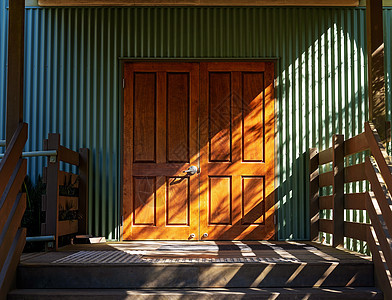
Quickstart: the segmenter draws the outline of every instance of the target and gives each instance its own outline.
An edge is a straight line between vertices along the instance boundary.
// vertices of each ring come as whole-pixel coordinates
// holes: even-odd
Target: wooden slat
[[[58,154],[58,159],[61,161],[77,166],[79,166],[79,153],[69,149],[65,147],[60,145],[59,147]]]
[[[79,186],[79,181],[78,177],[80,177],[76,174],[71,173],[63,171],[59,171],[58,176],[58,185],[67,186],[71,183],[73,188],[78,188]]]
[[[366,232],[367,228],[370,226],[369,224],[352,222],[344,222],[344,236],[347,237],[363,241],[366,241],[367,237]]]
[[[59,196],[59,211],[64,210],[78,210],[79,206],[78,201],[79,203],[79,198],[77,197]]]
[[[353,155],[353,154],[361,152],[366,150],[370,148],[369,147],[366,136],[365,132],[362,133],[349,139],[344,142],[345,156]]]
[[[111,1],[103,0],[38,0],[39,6],[185,6],[242,6],[333,6],[331,7],[340,6],[359,6],[359,0],[321,0],[317,1],[303,0],[299,1],[295,0],[248,0],[244,2],[243,0],[153,0],[155,1],[147,0],[109,0]]]
[[[11,246],[4,264],[2,267],[0,274],[0,299],[7,299],[7,294],[14,283],[16,279],[16,272],[20,257],[22,253],[25,244],[26,238],[26,228],[20,228],[15,236]]]
[[[362,181],[367,180],[367,179],[365,171],[365,163],[361,163],[355,165],[349,166],[344,169],[345,174],[344,178],[344,182],[347,183],[351,182]]]
[[[0,229],[2,229],[13,206],[16,198],[22,186],[23,181],[26,175],[27,169],[27,161],[24,159],[20,159],[16,167],[15,168],[10,180],[4,192],[1,196],[0,201]]]
[[[333,185],[333,180],[334,180],[333,176],[333,172],[331,170],[330,172],[326,172],[319,175],[319,187],[322,187],[329,186]]]
[[[322,232],[324,232],[332,234],[333,232],[333,220],[323,219],[319,219],[319,230]]]
[[[319,165],[321,165],[332,162],[333,158],[333,149],[331,148],[329,148],[324,150],[319,153]]]
[[[63,221],[59,221],[58,224],[58,236],[61,236],[76,233],[78,232],[78,221],[76,220],[65,220]]]
[[[343,246],[344,244],[343,226],[344,222],[344,180],[345,176],[344,171],[344,135],[333,135],[333,170],[334,174],[333,179],[333,193],[334,197],[333,202],[333,237],[332,246],[334,247]]]
[[[373,227],[369,226],[367,230],[367,243],[372,254],[372,258],[374,265],[374,271],[376,279],[376,286],[382,290],[384,295],[384,299],[392,299],[392,280],[391,273],[386,264],[385,260],[383,259],[383,255],[377,239],[376,234]]]
[[[345,197],[345,209],[365,210],[366,210],[365,193],[352,193],[348,194],[345,194],[344,199]]]
[[[367,203],[366,201],[367,209],[373,228],[376,233],[380,247],[384,255],[386,262],[388,266],[389,270],[392,270],[392,239],[389,232],[382,213],[380,209],[376,198],[373,192],[370,192],[366,194]]]
[[[11,140],[6,151],[4,156],[0,162],[0,195],[2,195],[12,173],[13,173],[15,165],[16,165],[20,157],[26,142],[28,133],[27,130],[27,123],[22,123],[24,124],[20,124],[17,130]]]
[[[365,131],[369,144],[372,154],[376,160],[382,175],[387,186],[390,191],[392,191],[392,163],[390,158],[384,146],[383,145],[379,136],[373,125],[369,122],[365,122]]]
[[[59,190],[58,186],[59,182],[59,160],[53,161],[52,163],[48,157],[47,168],[46,197],[47,195],[45,226],[41,226],[41,230],[43,229],[46,231],[41,231],[41,235],[55,235],[55,247],[56,251],[58,247],[58,202]],[[60,134],[49,134],[48,139],[45,146],[47,146],[47,150],[58,150],[60,142]]]
[[[333,195],[328,195],[330,196],[320,196],[319,199],[319,204],[320,210],[323,209],[332,209],[333,207]]]
[[[385,221],[387,225],[390,232],[392,232],[392,212],[391,210],[392,200],[389,193],[387,192],[387,188],[384,181],[382,176],[381,176],[377,167],[372,157],[366,157],[366,173],[371,185],[372,190],[375,195],[382,212]]]
[[[79,215],[78,234],[88,234],[88,213],[89,191],[89,149],[83,148],[79,150],[80,159],[79,157],[79,172],[80,176],[79,185]]]
[[[0,265],[1,267],[4,263],[13,240],[17,232],[21,222],[26,206],[26,194],[19,193],[14,203],[14,205],[10,213],[7,218],[7,221],[4,227],[1,231],[0,238]]]

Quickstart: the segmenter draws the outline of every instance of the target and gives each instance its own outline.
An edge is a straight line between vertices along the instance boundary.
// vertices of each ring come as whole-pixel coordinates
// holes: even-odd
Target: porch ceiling
[[[295,0],[38,0],[38,4],[41,6],[331,6],[335,7],[338,6],[359,6],[359,0],[299,0],[301,1]]]

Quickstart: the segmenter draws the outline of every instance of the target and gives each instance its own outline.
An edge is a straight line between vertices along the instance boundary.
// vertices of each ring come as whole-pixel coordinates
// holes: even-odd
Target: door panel
[[[193,232],[196,239],[221,240],[255,240],[270,239],[274,237],[274,87],[274,64],[269,62],[235,63],[231,62],[205,63],[125,63],[124,122],[124,162],[123,177],[124,239],[156,239],[187,240]],[[200,167],[200,173],[189,177],[182,172],[192,165]],[[205,232],[209,237],[202,237]]]
[[[269,239],[274,237],[274,199],[273,195],[274,183],[274,105],[273,85],[274,73],[273,63],[202,63],[200,68],[201,88],[200,117],[201,123],[200,132],[201,170],[200,185],[201,195],[200,220],[201,235],[207,233],[208,237],[202,239],[221,240],[234,240],[239,239],[252,240]]]
[[[197,141],[198,135],[199,65],[190,63],[133,63],[125,65],[125,73],[126,83],[124,95],[124,152],[123,189],[124,239],[172,239],[187,240],[192,232],[198,236],[199,200],[198,194],[199,182],[199,175],[187,176],[182,172],[192,165],[199,166]]]

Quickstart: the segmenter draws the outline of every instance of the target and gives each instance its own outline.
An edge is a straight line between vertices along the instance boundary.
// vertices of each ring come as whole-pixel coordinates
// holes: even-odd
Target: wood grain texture
[[[188,226],[190,217],[190,199],[189,178],[179,177],[166,177],[166,188],[167,194],[166,203],[166,215],[167,217],[166,224],[171,225],[183,225]]]
[[[242,114],[243,128],[242,137],[243,161],[257,161],[259,162],[264,161],[264,105],[264,72],[242,72]]]
[[[242,179],[242,224],[246,225],[255,224],[263,224],[264,222],[265,211],[264,202],[264,177],[257,177],[243,176]]]
[[[134,225],[149,225],[154,226],[156,223],[156,177],[134,177],[134,182],[133,193],[134,191],[133,199],[133,203]]]
[[[232,94],[231,83],[231,73],[227,72],[210,72],[208,75],[209,84],[208,85],[209,89],[208,93],[209,105],[208,115],[209,133],[209,160],[212,162],[231,162],[232,136],[231,98]]]
[[[166,149],[167,157],[167,162],[189,162],[189,106],[190,102],[189,87],[189,73],[167,73],[167,117],[167,151]]]
[[[201,160],[201,192],[200,223],[201,233],[208,233],[208,240],[239,240],[243,239],[254,240],[269,239],[273,238],[275,233],[274,216],[274,156],[274,138],[275,134],[274,121],[275,114],[274,107],[274,66],[273,62],[253,63],[209,62],[200,64],[201,80],[200,130]],[[231,125],[231,161],[212,161],[210,152],[214,147],[211,132],[202,124],[209,124],[211,116],[208,112],[211,110],[208,101],[211,89],[210,85],[215,84],[216,80],[210,80],[211,74],[230,74],[230,80],[224,88],[229,90],[228,84],[230,84],[232,108],[231,113],[231,122],[222,123],[228,132]],[[232,203],[231,212],[232,224],[212,224],[206,216],[211,209],[209,192],[213,183],[208,178],[230,177],[232,181],[231,199]],[[243,144],[243,130],[245,126],[248,137],[247,142]],[[221,205],[213,204],[222,209],[227,207],[223,198]],[[252,141],[256,143],[264,142],[264,145],[252,145]],[[261,178],[265,180],[263,184]],[[229,76],[225,75],[228,80]]]
[[[332,162],[333,158],[333,149],[332,147],[319,152],[319,165],[321,165]]]
[[[378,204],[377,198],[373,192],[366,192],[366,199],[367,211],[369,215],[371,222],[372,226],[374,229],[382,252],[386,261],[389,270],[392,270],[392,240],[390,232],[386,223],[384,217]]]
[[[320,217],[319,209],[320,211],[319,202],[319,154],[317,148],[311,148],[309,151],[309,173],[310,179],[309,177],[310,182],[309,187],[309,209],[310,231],[310,240],[314,241],[318,240],[319,232],[319,215]]]
[[[7,184],[14,170],[15,165],[16,165],[20,158],[28,136],[28,125],[25,123],[19,125],[15,133],[12,138],[8,144],[6,151],[3,157],[0,162],[0,195],[2,195]]]
[[[76,220],[66,220],[62,221],[59,221],[58,224],[58,235],[61,236],[72,234],[74,234],[78,232],[78,221]]]
[[[333,239],[332,243],[333,247],[344,246],[344,184],[345,180],[344,157],[344,135],[333,135],[333,174],[334,172],[333,180],[333,197],[334,195],[333,204]]]
[[[369,149],[369,147],[365,132],[362,133],[349,139],[344,142],[344,148],[345,156],[353,155],[353,154],[361,152]]]
[[[230,225],[232,220],[231,214],[232,202],[232,183],[230,177],[214,177],[209,177],[209,224],[224,225]]]
[[[1,230],[0,241],[0,266],[3,266],[8,253],[12,244],[12,242],[17,233],[19,227],[24,213],[26,208],[26,194],[19,193],[14,203],[14,205],[10,213],[7,218],[7,221],[5,225]]]
[[[392,212],[391,208],[392,204],[392,200],[384,180],[385,180],[381,175],[376,163],[371,157],[366,157],[366,173],[371,185],[372,192],[373,192],[377,200],[378,205],[381,209],[382,214],[386,224],[390,232],[392,232]]]
[[[359,6],[359,0],[320,0],[316,1],[306,0],[299,1],[293,0],[218,0],[162,0],[109,0],[111,1],[103,0],[38,0],[38,4],[41,6],[185,6],[199,6],[197,5],[206,6]]]
[[[366,241],[367,238],[366,233],[367,227],[371,226],[369,224],[353,222],[344,222],[344,236],[347,237],[363,241]]]
[[[19,124],[23,123],[23,104],[24,98],[23,94],[24,76],[24,38],[25,0],[13,0],[9,2],[8,39],[8,51],[7,84],[6,135],[6,143],[8,147],[14,134],[18,128]]]
[[[141,62],[125,63],[124,68],[125,87],[124,92],[124,130],[123,143],[124,147],[123,190],[123,212],[124,218],[123,239],[148,239],[187,240],[192,232],[198,235],[198,174],[188,178],[183,172],[193,165],[198,166],[198,135],[199,65],[194,63]],[[142,92],[136,92],[138,82],[134,78],[139,74],[147,74],[155,80],[155,109],[150,106],[146,106],[136,111],[135,102]],[[155,123],[155,132],[151,132],[152,137],[143,145],[135,143],[144,141],[140,138],[135,138],[136,132],[133,128],[136,124],[141,129]],[[134,153],[154,142],[155,147],[155,159],[134,160],[129,158],[135,157]],[[150,185],[151,189],[146,188],[147,182],[144,187],[138,187],[132,182],[136,179],[140,181],[147,180],[154,180],[154,185]],[[139,136],[145,139],[145,132]],[[150,117],[140,117],[141,113]],[[151,113],[152,108],[156,110],[155,114]],[[154,200],[150,197],[154,193]]]
[[[0,299],[6,299],[8,291],[13,287],[14,283],[15,285],[17,268],[26,240],[26,228],[19,228],[18,231],[13,240],[11,246],[4,264],[2,267],[0,275]]]
[[[133,117],[134,121],[133,125],[134,137],[133,143],[134,145],[134,162],[155,162],[156,158],[156,142],[155,144],[156,133],[156,74],[149,72],[140,72],[134,74],[134,113]]]

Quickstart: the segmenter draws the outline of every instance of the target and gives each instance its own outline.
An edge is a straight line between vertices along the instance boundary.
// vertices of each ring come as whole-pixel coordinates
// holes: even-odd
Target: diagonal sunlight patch
[[[280,247],[267,241],[260,241],[260,243],[268,246],[277,254],[281,257],[285,259],[289,259],[297,261],[299,260],[293,255],[287,251]]]
[[[289,284],[294,281],[294,280],[306,266],[308,264],[306,263],[301,263],[295,271],[286,282],[286,284]]]
[[[325,272],[320,278],[314,285],[313,287],[320,287],[326,279],[327,278],[329,277],[334,270],[339,264],[338,262],[332,262],[331,264]]]
[[[247,245],[240,241],[233,241],[234,244],[237,245],[240,250],[242,256],[245,257],[256,257],[256,255],[251,248]]]
[[[258,276],[251,285],[250,287],[258,287],[260,284],[266,277],[271,271],[276,264],[275,263],[271,263],[266,266],[266,267]]]

